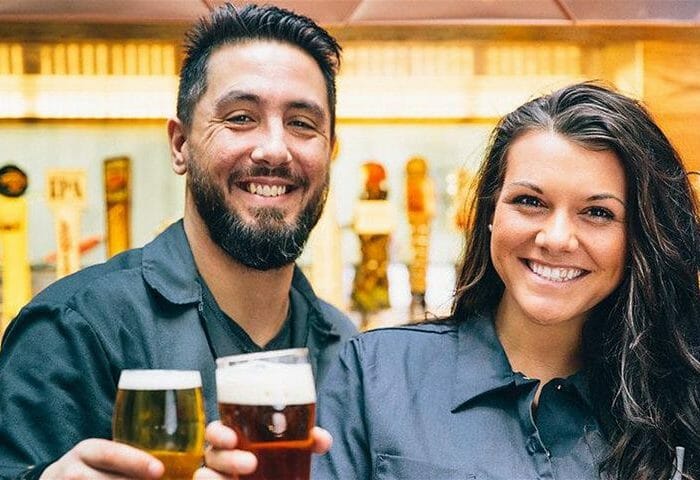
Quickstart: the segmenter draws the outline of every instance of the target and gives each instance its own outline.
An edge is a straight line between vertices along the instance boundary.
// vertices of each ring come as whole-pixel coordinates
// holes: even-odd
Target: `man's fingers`
[[[257,458],[251,453],[246,451],[236,450],[219,450],[209,447],[205,453],[205,465],[209,468],[221,473],[229,475],[242,474],[249,474],[254,472],[257,466]]]
[[[206,427],[205,438],[210,445],[216,449],[227,449],[231,450],[235,448],[238,442],[236,434],[234,430],[224,425],[219,421],[213,421]]]
[[[229,475],[233,476],[253,473],[257,467],[257,459],[252,453],[236,449],[238,439],[234,430],[217,421],[209,424],[206,430],[205,437],[209,445],[205,451],[205,464],[207,468],[200,469],[197,473],[196,478],[201,479],[218,479],[222,475]],[[329,451],[332,444],[332,436],[325,430],[315,426],[311,432],[312,441],[311,451],[317,454],[323,454]]]
[[[200,467],[195,473],[192,480],[237,480],[239,477],[236,475],[225,475],[221,474],[216,471],[206,467]]]
[[[128,445],[102,439],[91,439],[80,442],[75,448],[75,453],[82,462],[94,469],[116,473],[131,478],[160,478],[164,472],[164,465],[158,459],[143,451]]]
[[[312,452],[318,454],[323,454],[327,453],[330,449],[332,445],[333,441],[331,434],[327,431],[319,427],[315,427],[311,430],[311,434],[313,441],[312,448]]]
[[[79,443],[56,462],[48,466],[40,478],[52,480],[62,478],[114,480],[118,479],[141,479],[145,480],[160,478],[164,472],[164,465],[154,457],[142,451],[127,445],[102,439],[88,439]]]
[[[207,468],[202,470],[199,474],[202,478],[211,478],[212,472],[206,472],[210,469],[225,475],[248,474],[254,472],[257,466],[257,459],[252,453],[236,449],[238,441],[237,436],[234,430],[224,425],[219,421],[213,421],[206,427],[205,437],[209,445],[205,451],[205,464]]]

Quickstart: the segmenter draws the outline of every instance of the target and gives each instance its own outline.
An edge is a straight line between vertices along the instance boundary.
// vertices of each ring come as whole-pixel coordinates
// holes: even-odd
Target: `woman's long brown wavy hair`
[[[504,177],[509,146],[524,133],[535,130],[551,131],[587,149],[614,152],[622,162],[627,182],[627,256],[624,276],[616,290],[595,308],[585,326],[583,347],[586,369],[596,401],[598,415],[611,447],[600,467],[602,477],[623,480],[667,480],[672,476],[676,445],[686,448],[685,478],[700,480],[700,293],[698,279],[700,264],[700,239],[697,201],[681,159],[667,138],[641,103],[593,82],[567,87],[529,102],[504,117],[493,131],[488,151],[477,176],[476,193],[472,208],[474,223],[466,237],[466,244],[453,307],[453,318],[459,321],[473,312],[494,309],[502,296],[504,286],[491,261],[489,226]]]

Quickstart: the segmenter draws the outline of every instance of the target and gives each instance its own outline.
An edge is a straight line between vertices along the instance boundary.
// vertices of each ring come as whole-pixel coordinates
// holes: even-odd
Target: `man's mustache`
[[[295,173],[292,169],[285,165],[271,167],[267,167],[262,165],[257,165],[245,169],[232,172],[229,177],[229,184],[240,182],[247,178],[256,177],[272,177],[286,180],[299,187],[306,188],[309,183],[307,178]]]

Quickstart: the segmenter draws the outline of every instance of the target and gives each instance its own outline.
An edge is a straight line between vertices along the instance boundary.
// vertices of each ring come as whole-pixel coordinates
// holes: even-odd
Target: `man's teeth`
[[[551,267],[532,262],[528,262],[529,268],[537,275],[548,280],[556,282],[562,282],[574,279],[582,275],[584,271],[580,269],[572,268],[563,268]]]
[[[250,183],[248,185],[248,191],[252,194],[254,194],[266,197],[274,197],[282,195],[286,193],[286,185],[275,186],[265,185]]]

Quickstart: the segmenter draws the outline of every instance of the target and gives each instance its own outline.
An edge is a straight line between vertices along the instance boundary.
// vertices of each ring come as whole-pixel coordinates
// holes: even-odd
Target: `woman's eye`
[[[545,205],[541,202],[539,198],[533,196],[527,195],[521,195],[514,198],[513,201],[514,204],[527,206],[532,207],[542,207]]]
[[[615,216],[609,209],[600,207],[592,207],[584,211],[587,215],[594,218],[599,219],[611,220],[615,218]]]

